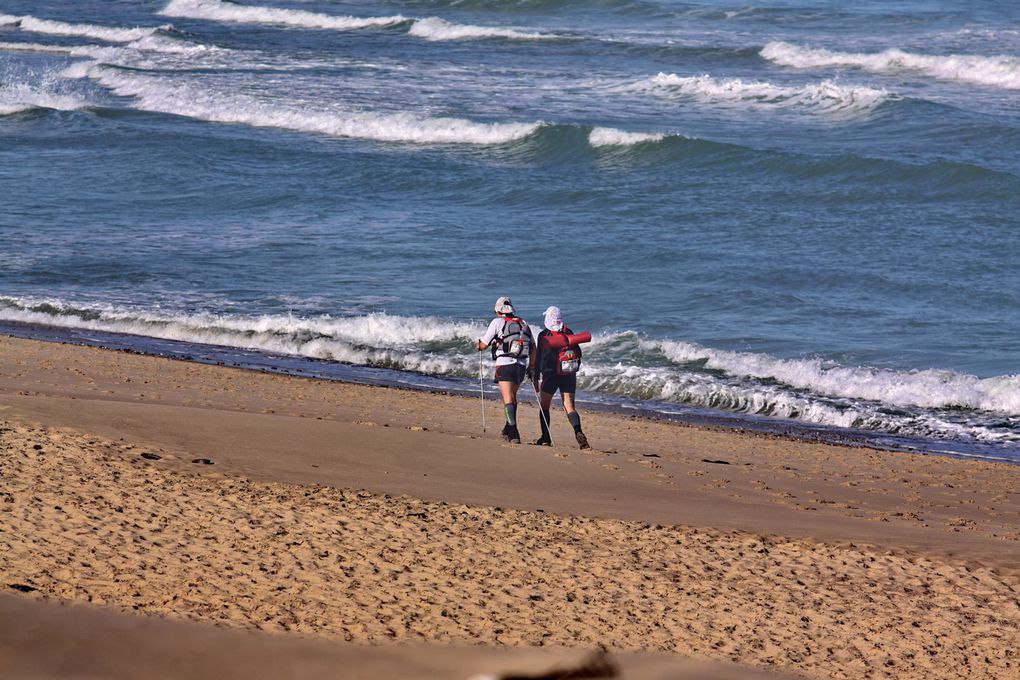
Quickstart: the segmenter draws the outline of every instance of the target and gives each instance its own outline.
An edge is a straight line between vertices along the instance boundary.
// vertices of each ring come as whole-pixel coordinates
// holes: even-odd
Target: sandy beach
[[[556,649],[569,656],[604,646],[639,673],[662,673],[670,663],[728,663],[726,674],[768,670],[806,678],[1020,678],[1020,467],[983,462],[841,447],[604,414],[584,414],[594,451],[577,451],[562,413],[553,413],[554,448],[508,445],[480,432],[478,401],[445,395],[326,382],[4,337],[0,339],[0,576],[6,610],[40,618],[53,601],[90,606],[83,610],[60,608],[61,617],[87,621],[89,616],[162,617],[249,631],[341,649],[401,643]],[[41,658],[45,647],[8,644],[16,636],[9,622],[0,629],[0,652],[10,659]],[[522,432],[537,431],[537,411],[524,398]],[[488,403],[488,423],[498,422],[499,404]],[[54,624],[45,630],[59,640],[69,629]],[[40,666],[24,677],[59,677]]]

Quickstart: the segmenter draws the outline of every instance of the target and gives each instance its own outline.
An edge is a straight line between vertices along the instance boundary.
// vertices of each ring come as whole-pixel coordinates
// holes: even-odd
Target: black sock
[[[544,440],[551,440],[549,428],[549,422],[550,412],[546,409],[541,409],[540,417],[541,437]]]
[[[567,414],[567,418],[573,428],[575,434],[581,431],[581,427],[580,418],[579,414],[575,411]]]
[[[516,428],[516,415],[517,405],[512,403],[508,404],[505,404],[505,416],[507,424],[512,428]]]

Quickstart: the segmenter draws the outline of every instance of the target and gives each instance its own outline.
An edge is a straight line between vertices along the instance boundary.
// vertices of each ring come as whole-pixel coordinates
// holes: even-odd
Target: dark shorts
[[[555,395],[558,389],[562,394],[575,394],[576,390],[576,374],[562,376],[554,373],[550,374],[543,374],[541,385],[541,391],[546,394]]]
[[[526,372],[526,367],[518,363],[502,365],[496,367],[495,377],[494,381],[497,383],[502,382],[511,382],[516,385],[520,385],[524,380]]]

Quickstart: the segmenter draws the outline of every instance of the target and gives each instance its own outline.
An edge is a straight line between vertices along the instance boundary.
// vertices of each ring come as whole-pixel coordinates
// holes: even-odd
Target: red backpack
[[[556,374],[562,376],[575,375],[579,370],[581,362],[581,351],[579,347],[575,345],[568,345],[559,351],[556,362]],[[564,331],[558,331],[559,334],[566,336],[569,335]]]

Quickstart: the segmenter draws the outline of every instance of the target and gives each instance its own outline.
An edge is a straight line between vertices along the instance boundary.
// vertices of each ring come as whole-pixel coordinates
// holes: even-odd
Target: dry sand
[[[511,446],[477,436],[478,402],[454,397],[267,375],[98,350],[0,338],[0,584],[20,598],[83,602],[234,627],[371,643],[401,641],[613,649],[727,661],[814,678],[1020,678],[1020,467],[846,448],[586,413],[585,428],[598,450],[588,453],[572,448],[562,415],[553,420],[557,448]]]
[[[681,660],[662,654],[610,654],[604,651],[546,647],[411,645],[365,646],[290,635],[272,635],[212,627],[208,625],[123,614],[88,606],[65,606],[0,595],[0,676],[20,680],[183,680],[377,680],[384,678],[423,680],[467,679],[476,680],[554,680],[612,678],[627,680],[782,680],[781,676],[724,663]]]

